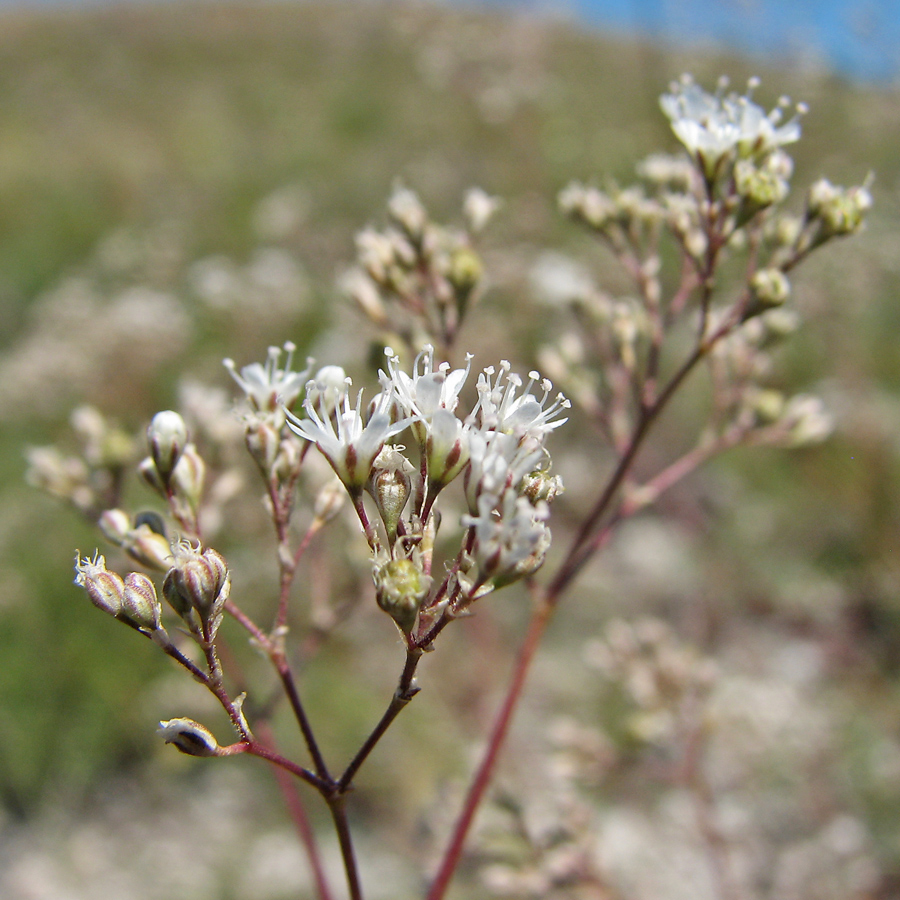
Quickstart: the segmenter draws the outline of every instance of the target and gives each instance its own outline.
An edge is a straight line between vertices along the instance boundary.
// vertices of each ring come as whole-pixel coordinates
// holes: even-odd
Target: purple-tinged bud
[[[167,495],[166,485],[160,475],[153,459],[148,456],[143,459],[137,466],[137,472],[139,477],[154,491],[165,499]]]
[[[122,610],[125,587],[123,579],[117,574],[106,569],[105,557],[96,552],[91,559],[77,555],[75,564],[76,574],[75,583],[84,588],[90,600],[96,607],[113,616],[118,616]]]
[[[118,546],[123,545],[132,529],[130,518],[126,512],[120,509],[111,509],[103,512],[100,517],[98,523],[101,531],[107,539]]]
[[[148,427],[147,436],[150,453],[158,473],[165,484],[168,482],[187,444],[188,436],[184,420],[177,412],[166,410],[156,414]]]
[[[166,743],[174,745],[179,751],[187,755],[198,757],[209,757],[218,756],[220,749],[219,744],[209,730],[193,720],[186,718],[176,718],[161,722],[157,733],[161,735]]]
[[[193,608],[197,611],[203,621],[209,621],[220,612],[230,592],[230,579],[225,559],[214,550],[209,548],[201,553],[199,549],[183,541],[175,551],[175,564],[167,574],[163,588],[165,597],[182,618]]]
[[[380,451],[373,464],[372,473],[367,484],[367,489],[373,498],[383,521],[391,544],[396,537],[401,514],[408,500],[411,490],[411,474],[415,469],[397,448],[387,445]]]
[[[188,444],[184,449],[180,458],[171,475],[171,486],[176,496],[186,499],[191,509],[195,511],[198,509],[202,493],[206,470],[206,465],[193,444]]]
[[[161,607],[153,583],[147,576],[140,573],[131,573],[124,579],[124,592],[122,606],[122,616],[143,631],[151,632],[156,631],[160,628]]]
[[[261,418],[255,419],[248,423],[245,434],[245,442],[251,456],[257,464],[262,472],[268,476],[272,469],[279,451],[281,440],[279,432],[269,421]]]
[[[170,567],[172,558],[172,549],[167,538],[152,529],[149,525],[145,523],[132,530],[127,537],[123,547],[129,556],[142,565],[158,571],[166,571]]]

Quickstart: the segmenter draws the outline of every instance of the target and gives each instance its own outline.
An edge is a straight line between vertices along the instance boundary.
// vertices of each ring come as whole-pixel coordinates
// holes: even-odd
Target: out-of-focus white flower
[[[482,188],[474,187],[466,192],[463,203],[463,212],[470,230],[474,233],[480,232],[501,205],[501,200],[497,197],[489,195]]]
[[[282,350],[274,346],[269,348],[266,363],[253,363],[243,367],[238,374],[234,361],[230,359],[222,360],[225,366],[245,393],[250,404],[258,412],[273,412],[280,406],[289,407],[294,403],[306,384],[314,361],[308,357],[306,368],[299,372],[292,372],[293,354],[297,347],[291,342],[286,342],[283,347],[287,355],[284,368],[278,368]]]
[[[722,80],[716,93],[711,95],[698,86],[688,74],[671,85],[671,93],[665,94],[660,99],[661,107],[670,120],[675,134],[693,156],[699,157],[710,175],[723,157],[734,152],[741,157],[762,156],[783,145],[798,140],[800,136],[799,114],[805,112],[805,107],[798,104],[797,115],[781,126],[783,111],[790,102],[784,97],[775,108],[768,113],[752,101],[752,92],[759,80],[751,79],[746,95],[723,94],[728,81]]]

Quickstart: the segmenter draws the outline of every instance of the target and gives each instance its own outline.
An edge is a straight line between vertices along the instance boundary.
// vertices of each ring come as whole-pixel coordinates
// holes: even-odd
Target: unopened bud
[[[790,295],[790,284],[786,276],[781,270],[774,268],[760,269],[753,275],[750,281],[751,300],[744,314],[744,320],[760,314],[765,311],[783,305]]]
[[[324,523],[329,521],[336,516],[346,501],[348,496],[346,488],[336,475],[319,491],[315,499],[314,510],[315,517]]]
[[[167,483],[186,446],[188,437],[185,422],[177,412],[167,410],[156,414],[148,427],[147,435],[150,454],[161,479]]]
[[[153,583],[147,576],[140,573],[131,573],[124,579],[124,592],[122,606],[122,616],[142,630],[152,632],[160,628],[161,607]]]
[[[96,607],[113,616],[118,616],[122,609],[125,586],[122,578],[117,574],[106,569],[105,558],[97,553],[90,559],[77,555],[75,564],[76,574],[75,583],[84,588],[90,600]]]
[[[199,547],[194,547],[187,542],[182,542],[175,551],[175,564],[167,573],[163,588],[164,596],[180,616],[185,617],[191,608],[196,610],[205,622],[218,613],[228,596],[230,588],[230,579],[226,562],[222,556],[210,548],[201,553]]]
[[[153,458],[148,456],[143,459],[137,466],[137,472],[140,478],[154,491],[162,497],[166,499],[167,493],[166,484],[161,477]]]
[[[374,577],[377,601],[380,608],[391,616],[403,634],[408,636],[414,630],[419,610],[430,589],[432,578],[427,575],[409,558],[390,561],[375,570]]]
[[[103,512],[100,516],[98,522],[101,531],[108,540],[119,546],[123,544],[132,528],[131,522],[127,513],[120,509],[111,509]]]
[[[451,257],[449,270],[447,276],[456,293],[464,296],[468,295],[481,279],[483,272],[483,268],[480,258],[471,248],[461,247],[454,251]]]
[[[472,188],[466,192],[463,204],[463,211],[468,227],[472,233],[478,233],[483,229],[499,207],[501,203],[500,199],[490,195],[480,188]]]
[[[166,571],[171,564],[172,552],[170,544],[167,538],[152,529],[148,524],[144,523],[131,531],[122,546],[131,558],[148,568],[160,571]]]
[[[280,445],[280,435],[278,430],[268,421],[264,419],[255,419],[246,425],[245,442],[251,456],[260,468],[260,470],[268,475],[272,470]]]
[[[166,743],[174,745],[179,751],[190,756],[203,757],[210,757],[218,755],[220,748],[215,738],[209,730],[193,720],[186,718],[177,718],[161,722],[157,733],[161,735]]]
[[[751,401],[751,409],[758,423],[763,424],[770,424],[778,420],[784,412],[785,405],[784,396],[780,391],[769,389],[756,392]]]
[[[534,506],[540,501],[544,501],[549,504],[565,490],[562,480],[560,476],[551,476],[547,471],[536,471],[525,476],[520,486],[520,493],[529,499]]]
[[[374,500],[385,526],[389,540],[392,544],[396,536],[401,515],[411,492],[411,481],[409,475],[399,467],[378,468],[377,461],[367,487]]]
[[[202,493],[206,470],[206,465],[193,444],[188,444],[185,448],[171,475],[171,486],[176,496],[184,498],[195,512],[199,506]]]
[[[395,223],[399,225],[410,239],[417,243],[421,240],[427,221],[427,214],[424,207],[415,192],[407,188],[396,186],[388,202],[388,213]]]

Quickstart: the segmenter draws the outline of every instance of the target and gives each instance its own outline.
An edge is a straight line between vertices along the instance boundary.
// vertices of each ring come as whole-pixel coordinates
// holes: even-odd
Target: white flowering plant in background
[[[525,584],[531,598],[531,618],[514,670],[443,854],[428,879],[427,900],[444,898],[457,869],[544,631],[584,567],[605,546],[614,530],[711,457],[739,444],[797,447],[826,438],[831,424],[822,402],[809,395],[785,397],[774,384],[772,353],[799,324],[790,307],[790,275],[815,248],[860,229],[871,202],[866,184],[845,190],[821,179],[810,188],[800,214],[784,211],[793,166],[785,148],[800,138],[800,113],[783,124],[784,99],[768,114],[746,93],[707,92],[685,75],[660,101],[687,155],[650,157],[638,166],[638,186],[570,184],[559,195],[560,210],[610,249],[632,281],[633,294],[615,299],[587,282],[571,282],[563,327],[537,351],[540,368],[521,377],[509,360],[478,361],[457,351],[458,338],[481,293],[483,266],[473,242],[501,203],[478,189],[466,195],[464,231],[436,224],[411,188],[398,184],[388,204],[388,227],[364,229],[357,238],[357,263],[340,279],[347,294],[378,331],[385,347],[374,394],[356,389],[341,366],[294,365],[295,344],[271,348],[265,363],[224,363],[240,390],[244,442],[264,486],[266,511],[274,526],[278,586],[267,623],[254,620],[232,588],[232,566],[206,536],[209,522],[221,523],[222,479],[210,487],[211,463],[177,411],[158,412],[147,429],[148,454],[136,469],[169,513],[125,511],[120,504],[131,439],[88,408],[78,414],[85,452],[79,459],[46,447],[31,451],[29,480],[79,508],[140,570],[117,575],[100,551],[76,555],[76,580],[94,605],[146,637],[215,697],[233,726],[232,740],[221,742],[207,726],[183,716],[160,722],[161,739],[193,757],[249,755],[265,759],[321,796],[332,815],[351,900],[365,896],[347,808],[372,749],[418,692],[416,671],[446,629],[510,585]],[[347,764],[336,770],[303,703],[304,684],[292,665],[288,625],[293,586],[320,530],[349,513],[368,561],[372,600],[395,622],[404,648],[395,690],[379,720]],[[640,741],[676,740],[689,731],[702,746],[702,730],[694,727],[714,676],[652,625],[632,634],[621,624],[596,667],[626,684]],[[227,669],[219,632],[226,616],[236,621],[271,663],[306,747],[306,759],[291,760],[276,747],[264,715]],[[565,536],[546,577],[552,508],[566,501],[550,458],[577,421],[596,432],[596,492]],[[709,410],[690,447],[648,474],[637,462],[663,412],[703,367],[708,374]],[[577,851],[543,868],[536,852],[526,873],[495,866],[486,876],[485,887],[507,894],[549,896],[562,885],[598,889],[604,874],[576,834]],[[320,900],[335,897],[302,805],[292,804]],[[745,277],[737,290],[722,290],[715,277],[726,257],[745,255]],[[332,480],[306,497],[304,474],[312,454],[320,454],[333,473]],[[673,285],[663,261],[666,245],[675,246],[679,263]],[[312,513],[304,536],[294,533],[297,509],[307,503]]]

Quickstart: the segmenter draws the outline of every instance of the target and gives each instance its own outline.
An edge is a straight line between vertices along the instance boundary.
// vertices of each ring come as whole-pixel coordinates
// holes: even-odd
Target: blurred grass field
[[[656,522],[684,553],[670,564],[685,578],[681,589],[640,558],[640,532],[592,569],[553,631],[523,731],[578,678],[563,665],[571,643],[613,614],[667,616],[715,653],[746,634],[814,644],[825,663],[816,694],[840,726],[822,777],[871,832],[883,874],[880,897],[900,884],[900,554],[900,155],[900,103],[895,89],[854,86],[824,72],[762,69],[750,60],[683,54],[530,18],[455,12],[421,4],[331,3],[186,3],[77,11],[4,11],[0,17],[0,666],[0,793],[9,817],[37,818],[62,800],[76,806],[122,773],[168,771],[153,736],[171,668],[90,608],[71,585],[74,550],[91,551],[97,540],[87,526],[23,483],[24,447],[58,438],[72,405],[91,401],[137,431],[157,409],[173,406],[179,376],[186,373],[230,391],[220,359],[260,360],[267,345],[293,339],[303,351],[338,349],[331,325],[363,331],[337,293],[334,276],[353,256],[353,232],[378,218],[396,177],[418,191],[437,219],[457,218],[462,191],[476,184],[505,200],[483,243],[491,289],[469,327],[476,347],[500,337],[529,365],[540,328],[526,297],[529,267],[542,250],[563,251],[615,285],[609,261],[557,215],[554,196],[570,180],[629,182],[640,157],[676,145],[656,102],[669,80],[688,70],[708,86],[724,71],[736,86],[757,73],[767,108],[781,93],[808,104],[793,182],[797,193],[820,174],[837,183],[857,183],[873,170],[875,207],[867,231],[805,266],[794,283],[797,307],[809,321],[782,361],[790,387],[822,391],[838,419],[837,435],[825,446],[796,453],[740,451],[718,462],[665,501]],[[308,676],[310,704],[337,753],[349,752],[392,688],[392,677],[366,684],[379,655],[354,651],[365,617],[313,664]],[[445,717],[466,708],[464,679],[431,706],[404,714],[387,758],[372,761],[371,784],[391,784],[391,760],[429,759],[412,780],[413,803],[429,797],[435,780],[466,769],[465,740],[476,736],[487,710],[479,709],[444,741]],[[112,304],[148,294],[169,298],[164,320],[100,327]],[[253,302],[214,302],[202,279],[223,271],[254,287]],[[506,600],[497,615],[500,633],[520,634],[526,616]],[[372,819],[392,808],[387,786],[359,801]],[[677,442],[679,424],[665,422],[662,439]],[[496,650],[497,634],[479,637]]]

